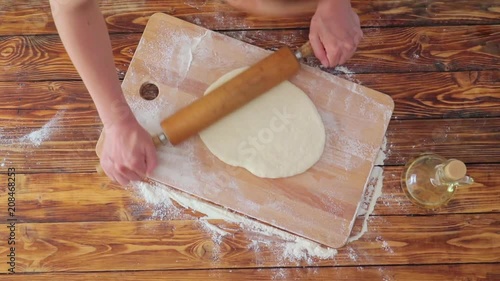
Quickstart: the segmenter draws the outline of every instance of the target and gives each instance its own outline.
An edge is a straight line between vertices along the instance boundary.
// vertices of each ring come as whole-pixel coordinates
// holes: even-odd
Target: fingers
[[[153,147],[155,146],[150,146],[146,148],[145,155],[146,157],[145,162],[145,166],[146,176],[149,176],[157,166],[157,158],[156,149]]]
[[[116,165],[115,168],[116,174],[115,172],[115,177],[118,182],[122,185],[126,185],[131,181],[142,181],[144,178],[144,176],[140,176],[146,174],[144,173],[139,172],[141,171],[133,170],[135,168],[130,168],[126,166],[122,165]]]
[[[328,67],[329,63],[328,57],[322,42],[317,34],[310,33],[309,38],[311,45],[315,55],[324,67]]]
[[[347,62],[354,54],[356,50],[356,47],[357,43],[344,43],[341,49],[341,54],[339,58],[338,65],[341,65]]]
[[[342,51],[336,46],[330,46],[332,47],[327,47],[325,48],[327,53],[328,61],[328,67],[333,67],[337,66],[342,55]]]
[[[353,38],[353,42],[343,42],[339,44],[337,41],[333,40],[331,36],[324,36],[327,38],[323,38],[320,36],[313,35],[309,35],[309,39],[313,48],[316,57],[320,60],[321,64],[325,67],[334,67],[343,64],[353,56],[356,50],[357,45],[361,39],[361,37]]]
[[[104,171],[109,178],[121,185],[126,185],[133,181],[142,181],[145,179],[147,171],[145,155],[141,160],[137,160],[129,161],[128,164],[123,164],[113,163],[111,159],[101,160],[101,165]]]

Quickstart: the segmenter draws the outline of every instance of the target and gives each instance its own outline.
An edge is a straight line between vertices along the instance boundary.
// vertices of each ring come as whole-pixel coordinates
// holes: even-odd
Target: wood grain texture
[[[51,174],[18,174],[18,181],[19,190],[17,200],[21,210],[16,217],[22,222],[38,223],[55,222],[116,221],[171,220],[187,219],[203,215],[186,209],[179,206],[173,209],[149,204],[139,191],[132,187],[121,187],[113,183],[106,177],[98,176],[94,173],[90,174],[81,173],[65,174],[49,173]],[[466,187],[461,187],[446,207],[433,212],[415,206],[407,199],[400,186],[400,178],[402,171],[402,167],[385,167],[383,175],[383,186],[382,193],[375,206],[373,215],[383,216],[388,215],[425,215],[461,213],[499,213],[500,209],[497,199],[500,195],[500,175],[494,172],[500,170],[500,165],[496,164],[488,165],[478,165],[470,164],[467,172],[476,180],[476,184]],[[0,202],[7,201],[7,193],[4,186],[0,190]],[[6,175],[0,175],[0,180],[4,179]]]
[[[95,106],[82,81],[43,81],[41,82],[0,82],[0,88],[2,92],[0,96],[0,109],[14,109],[18,110],[31,109],[37,109],[42,110],[46,109],[55,110],[84,110],[95,109]]]
[[[497,163],[500,155],[500,132],[498,123],[500,119],[495,118],[451,119],[421,120],[392,120],[387,133],[387,158],[384,164],[389,165],[403,165],[415,155],[427,152],[433,152],[441,155],[447,158],[456,158],[461,159],[469,163]]]
[[[323,267],[299,268],[253,269],[188,270],[170,271],[141,271],[107,272],[61,273],[16,274],[8,276],[8,280],[15,281],[27,280],[34,281],[81,281],[96,280],[109,281],[113,280],[132,281],[140,280],[147,281],[155,281],[159,280],[174,281],[209,280],[234,281],[234,280],[249,281],[280,280],[308,280],[312,281],[339,280],[359,281],[372,280],[386,280],[409,281],[421,280],[432,281],[440,281],[452,278],[456,281],[486,281],[497,280],[500,275],[498,264],[476,264],[472,265],[462,264],[448,265],[408,266],[369,266],[347,267]]]
[[[199,0],[181,1],[173,0],[134,2],[123,0],[109,2],[101,1],[100,5],[106,20],[108,28],[111,32],[142,32],[149,17],[156,12],[163,12],[214,30],[247,29],[291,28],[305,28],[309,26],[310,15],[278,18],[262,17],[247,15],[234,9],[220,0],[203,1]],[[416,1],[407,0],[401,1],[386,1],[352,0],[352,5],[359,16],[363,26],[399,26],[477,24],[499,24],[500,11],[499,5],[495,0],[473,1],[464,0],[431,2],[422,0]],[[8,1],[8,5],[3,6],[0,12],[1,23],[0,28],[0,35],[39,34],[52,34],[57,33],[55,27],[50,9],[46,1],[20,0],[16,1]]]
[[[27,81],[80,79],[67,54],[58,36],[52,35],[50,36],[10,36],[0,38],[0,68],[4,70],[0,76],[0,81]],[[122,34],[112,36],[113,49],[117,71],[117,76],[123,77],[125,72],[132,57],[136,46],[140,38],[140,34]]]
[[[318,69],[300,66],[293,53],[287,47],[269,56],[270,52],[158,12],[150,18],[122,86],[127,99],[143,106],[133,106],[132,110],[149,134],[157,134],[163,130],[174,146],[164,146],[158,152],[158,167],[150,176],[152,180],[172,186],[203,199],[228,208],[304,237],[337,248],[346,243],[355,215],[357,207],[392,114],[394,103],[388,96],[370,89],[325,73]],[[274,179],[257,177],[244,168],[235,169],[220,161],[199,138],[191,138],[180,144],[198,125],[208,126],[197,119],[214,120],[220,116],[209,112],[224,112],[233,105],[239,105],[250,97],[273,87],[273,81],[287,79],[295,70],[297,74],[289,79],[303,91],[316,106],[318,113],[323,119],[325,140],[318,140],[324,149],[311,168],[294,176]],[[249,125],[252,130],[242,149],[255,150],[258,159],[260,153],[267,153],[268,145],[279,134],[279,138],[295,138],[312,145],[316,144],[300,138],[292,125],[288,126],[285,134],[273,129],[268,118],[275,118],[286,125],[300,118],[308,118],[290,103],[279,103],[271,106],[270,116]],[[260,62],[243,73],[240,81],[239,76],[205,97],[202,93],[215,81],[232,70],[250,65],[256,61]],[[145,104],[140,96],[140,87],[147,82],[154,83],[162,96]],[[219,105],[207,106],[202,102],[213,103],[220,97],[230,97],[233,93],[230,89],[241,88],[244,98],[233,98],[231,102],[219,99]],[[238,154],[238,161],[251,162],[245,152],[241,152],[241,146],[235,145],[231,150]],[[286,161],[305,161],[301,153],[294,153],[288,149],[285,153],[293,156]],[[251,73],[265,72],[270,75],[277,70],[276,77],[256,76]],[[272,135],[268,142],[260,136],[267,129]],[[170,52],[156,52],[165,46],[170,46]],[[344,106],[333,107],[334,102],[342,101]],[[251,140],[258,136],[256,146]],[[254,118],[254,113],[242,118]],[[323,96],[323,90],[331,94]],[[332,235],[330,229],[338,229]],[[279,63],[282,68],[272,66]],[[352,149],[354,141],[357,148]]]
[[[401,177],[403,168],[394,166],[384,167],[383,180],[383,188],[382,193],[377,202],[374,210],[373,215],[400,215],[404,214],[409,215],[427,214],[470,213],[496,213],[500,212],[500,206],[496,198],[500,198],[500,176],[496,173],[500,168],[500,164],[483,165],[485,164],[469,164],[467,174],[473,177],[475,181],[474,185],[460,187],[457,191],[452,199],[445,207],[438,210],[432,211],[421,208],[411,203],[401,188]]]
[[[414,73],[355,74],[342,75],[344,78],[361,84],[387,94],[391,96],[395,103],[394,119],[445,118],[495,117],[500,114],[500,71],[486,71],[446,72]]]
[[[500,73],[496,71],[467,71],[463,72],[404,73],[366,74],[338,74],[343,78],[366,86],[391,96],[395,103],[395,109],[392,119],[445,118],[500,117]],[[95,108],[90,96],[81,81],[48,81],[46,82],[0,82],[0,88],[3,93],[0,97],[0,109],[71,109],[86,110]]]
[[[279,247],[262,248],[263,253],[247,249],[250,239],[275,240],[247,231],[239,232],[229,224],[219,221],[212,222],[238,234],[223,241],[220,261],[214,261],[216,245],[192,218],[202,214],[189,211],[159,214],[131,189],[124,189],[93,173],[96,159],[93,149],[101,128],[97,113],[83,85],[79,79],[58,39],[47,1],[25,0],[2,0],[0,4],[0,155],[0,182],[5,182],[4,174],[8,166],[19,167],[19,184],[19,216],[23,232],[16,233],[22,240],[21,269],[33,274],[4,275],[6,263],[0,258],[0,279],[5,280],[209,280],[436,280],[500,280],[498,203],[500,158],[498,133],[493,130],[500,128],[499,89],[499,40],[500,8],[497,0],[470,1],[386,0],[351,0],[364,27],[365,38],[355,56],[344,69],[328,71],[388,94],[395,100],[396,106],[388,136],[385,165],[398,165],[417,153],[428,150],[440,151],[447,156],[467,159],[468,163],[495,163],[491,164],[468,164],[469,172],[479,183],[459,190],[447,207],[434,214],[411,205],[399,188],[400,166],[384,166],[384,186],[363,238],[343,248],[333,261],[314,262],[322,267],[298,268],[295,262],[281,260]],[[156,12],[163,12],[211,29],[226,31],[231,36],[271,50],[286,45],[297,47],[307,38],[310,16],[275,19],[245,15],[225,5],[222,0],[139,0],[100,1],[108,26],[112,35],[118,77],[123,78],[149,16]],[[27,136],[46,124],[58,112],[64,112],[59,120],[45,132],[49,137],[37,145]],[[6,202],[4,185],[0,184],[0,202]],[[357,218],[353,232],[360,232],[362,220]],[[0,256],[4,257],[6,243],[0,241]],[[0,236],[6,238],[5,227],[0,227]],[[5,209],[0,208],[0,220],[4,220]],[[311,59],[307,63],[316,67],[318,61]],[[443,120],[403,120],[403,119],[445,119]],[[124,271],[109,272],[117,267]],[[169,232],[172,226],[180,228]],[[183,270],[166,270],[175,267]]]
[[[195,221],[100,222],[68,223],[17,224],[19,238],[16,242],[17,268],[18,272],[97,271],[129,270],[133,267],[143,270],[230,268],[274,267],[278,264],[282,267],[304,265],[309,263],[286,260],[274,246],[259,245],[259,251],[250,250],[251,240],[280,242],[280,238],[272,237],[240,229],[238,225],[216,220],[209,221],[230,234],[224,237],[219,245],[214,243],[210,234],[200,228],[200,224]],[[444,215],[438,220],[428,217],[374,217],[369,220],[368,231],[361,239],[340,249],[335,257],[329,260],[312,260],[310,265],[330,266],[335,265],[388,265],[416,263],[421,264],[450,263],[487,263],[500,262],[500,253],[498,216],[494,214],[483,214],[479,215]],[[5,256],[8,247],[0,244],[0,255]],[[4,272],[7,265],[1,264],[0,271]],[[0,233],[4,233],[8,230],[1,229]]]
[[[350,72],[359,73],[384,72],[412,72],[478,70],[494,70],[500,68],[500,25],[488,25],[484,26],[444,26],[392,28],[387,29],[381,28],[363,28],[364,37],[354,55],[345,65]],[[275,49],[282,45],[287,45],[293,48],[298,48],[308,40],[308,30],[252,31],[241,31],[225,32],[224,34],[251,44],[268,49]],[[319,61],[315,58],[311,57],[305,61],[312,66],[320,66]],[[339,73],[334,69],[327,69],[332,73]]]
[[[3,110],[0,117],[3,127],[0,131],[0,149],[5,152],[6,163],[15,166],[21,172],[93,172],[98,161],[94,149],[102,128],[99,118],[95,110]],[[425,152],[433,152],[441,154],[445,157],[454,157],[469,163],[500,163],[500,148],[498,144],[500,140],[500,118],[469,118],[465,119],[391,120],[386,134],[387,138],[385,165],[402,165],[412,157]],[[46,137],[39,143],[34,141],[29,136],[42,129]],[[43,130],[43,126],[57,116],[57,120]]]
[[[480,26],[415,27],[382,29],[378,28],[364,29],[365,37],[355,54],[345,66],[353,73],[454,71],[468,71],[495,70],[500,67],[500,25]],[[0,81],[29,81],[75,79],[80,79],[57,36],[9,36],[0,38],[0,70]],[[307,30],[262,30],[252,31],[242,30],[222,33],[251,44],[268,49],[276,49],[285,44],[296,49],[307,40]],[[130,34],[115,34],[111,36],[117,73],[120,78],[124,77],[141,36],[138,32]],[[306,59],[307,64],[315,67],[320,64],[316,58]],[[339,74],[333,68],[329,72]]]

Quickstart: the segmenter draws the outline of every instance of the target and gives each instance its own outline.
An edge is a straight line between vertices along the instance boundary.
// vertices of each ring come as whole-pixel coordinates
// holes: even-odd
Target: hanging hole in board
[[[148,100],[153,100],[158,97],[159,93],[159,89],[155,84],[147,82],[148,83],[144,83],[140,88],[140,95],[143,99]]]

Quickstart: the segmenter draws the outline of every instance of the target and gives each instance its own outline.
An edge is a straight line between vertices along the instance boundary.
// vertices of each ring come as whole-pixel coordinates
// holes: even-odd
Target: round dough
[[[285,81],[219,121],[200,133],[201,139],[212,153],[222,161],[230,165],[244,167],[256,176],[266,178],[277,178],[297,175],[307,170],[319,160],[323,152],[325,141],[325,129],[320,116],[315,106],[306,94],[292,83]],[[239,68],[224,75],[206,89],[205,95],[211,91],[245,70],[247,68]]]

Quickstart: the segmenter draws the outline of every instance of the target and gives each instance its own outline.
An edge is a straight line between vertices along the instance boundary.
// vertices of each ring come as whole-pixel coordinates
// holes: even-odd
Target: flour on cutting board
[[[305,261],[311,265],[314,259],[331,259],[337,254],[337,250],[323,246],[307,239],[293,235],[287,232],[235,213],[229,210],[200,200],[195,197],[160,184],[154,183],[134,182],[133,187],[138,194],[145,199],[146,203],[153,207],[153,219],[179,219],[183,212],[183,209],[191,209],[206,215],[198,219],[199,224],[201,229],[207,232],[216,245],[220,245],[225,237],[233,235],[229,232],[207,221],[212,219],[217,220],[223,220],[232,223],[236,223],[242,228],[248,231],[257,233],[263,236],[280,238],[279,242],[272,239],[267,240],[257,239],[250,241],[249,248],[257,252],[263,246],[279,250],[279,254],[284,261]],[[358,209],[358,215],[365,215],[362,231],[348,240],[351,242],[357,240],[367,231],[367,221],[374,208],[375,204],[381,193],[382,185],[382,168],[375,167],[370,177],[370,181],[364,198]],[[182,208],[178,207],[173,204],[175,200]],[[154,214],[166,214],[161,217]]]
[[[143,53],[147,53],[143,61],[149,73],[154,73],[154,77],[169,94],[190,94],[183,97],[195,97],[190,91],[195,87],[191,82],[206,83],[219,77],[222,72],[248,63],[248,56],[237,56],[228,63],[220,58],[225,55],[216,49],[224,41],[217,34],[169,29],[168,33],[161,31],[157,34],[158,42],[174,41],[169,45],[141,43]],[[199,227],[206,232],[216,245],[220,244],[235,231],[226,230],[222,224],[211,221],[211,219],[220,219],[239,224],[243,229],[260,233],[258,241],[250,241],[249,246],[257,252],[259,248],[277,249],[278,256],[282,256],[283,260],[310,261],[315,258],[333,258],[337,252],[308,240],[299,238],[286,232],[274,233],[277,229],[236,214],[222,208],[217,208],[218,212],[210,216],[208,208],[213,206],[166,187],[154,184],[157,188],[153,193],[158,193],[160,189],[166,190],[168,200],[158,202],[145,200],[154,208],[153,219],[167,219],[183,213],[183,208],[179,208],[176,204],[199,211],[207,215],[197,220]],[[174,179],[167,181],[171,185],[184,187],[202,197],[206,197],[204,192],[216,195],[223,191],[223,187],[231,187],[231,174],[227,172],[202,174],[202,169],[192,169],[199,160],[196,156],[199,152],[195,142],[188,141],[180,146],[167,149],[169,153],[159,154],[164,168],[161,173],[169,174],[175,166],[180,173],[175,173]],[[372,159],[379,150],[379,145],[374,143],[359,143],[356,133],[346,135],[341,133],[348,129],[332,115],[332,121],[336,123],[330,127],[329,136],[338,136],[329,145],[340,150],[340,153],[331,154],[340,159],[334,164],[349,170],[356,170],[355,160],[370,154]],[[151,133],[159,132],[159,123],[162,112],[171,112],[170,108],[179,106],[175,98],[168,100],[161,95],[153,102],[143,101],[139,106],[135,103],[142,98],[132,97],[129,103],[135,112],[148,112],[144,114],[135,114],[142,119],[141,124],[150,123],[145,128]],[[350,84],[343,80],[336,78],[335,84],[352,91],[354,96],[367,96],[358,103],[353,100],[343,109],[343,101],[349,97],[340,92],[328,98],[328,102],[334,104],[349,114],[360,113],[364,119],[370,120],[371,116],[366,116],[371,110],[361,110],[360,104],[368,109],[372,106],[374,100],[368,97],[364,87]],[[246,207],[252,204],[248,209],[257,210],[262,204],[251,203],[243,196],[234,196],[234,201]],[[243,43],[233,47],[243,50],[239,53],[248,53],[250,57],[258,57]],[[145,74],[136,74],[134,78],[138,85],[152,78]],[[315,79],[306,79],[310,92],[318,89]],[[214,70],[207,73],[200,71],[202,65],[212,65]],[[143,189],[137,189],[139,193],[148,192],[150,185],[142,184]],[[159,48],[165,54],[157,57]],[[205,183],[210,183],[210,188],[202,188]],[[352,75],[351,71],[344,69],[347,75]],[[344,96],[340,103],[336,96]],[[331,78],[330,74],[324,73],[325,77]],[[203,75],[202,79],[191,79]],[[376,119],[383,119],[382,113]],[[131,72],[128,80],[135,75]],[[286,212],[286,208],[277,210]],[[185,102],[188,98],[184,98],[181,102]],[[156,118],[148,118],[153,114]],[[347,177],[341,180],[349,181]],[[347,229],[349,225],[341,226]],[[148,49],[149,44],[154,48]],[[383,106],[384,111],[389,110]],[[332,209],[330,213],[337,212]]]

